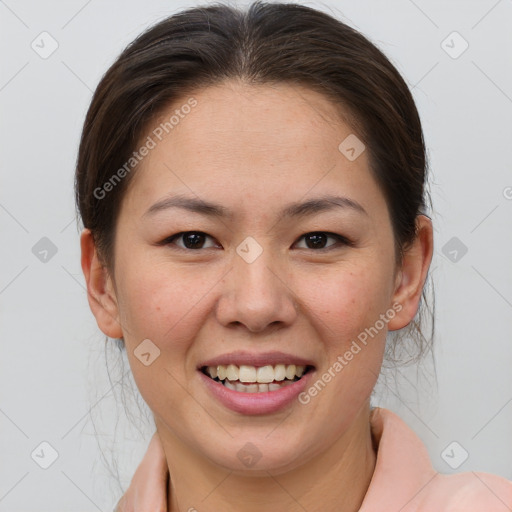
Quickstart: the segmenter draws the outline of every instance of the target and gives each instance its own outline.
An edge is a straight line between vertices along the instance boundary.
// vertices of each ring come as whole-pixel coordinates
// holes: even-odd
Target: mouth
[[[212,380],[221,384],[230,390],[245,393],[265,393],[279,390],[300,380],[306,375],[315,369],[313,365],[306,365],[282,364],[258,366],[228,364],[230,365],[203,366],[199,369],[202,373]]]

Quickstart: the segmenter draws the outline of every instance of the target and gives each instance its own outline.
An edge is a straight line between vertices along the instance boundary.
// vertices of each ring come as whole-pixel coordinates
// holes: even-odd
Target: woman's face
[[[249,86],[228,82],[194,93],[197,104],[185,115],[188,96],[168,109],[155,124],[155,129],[178,109],[183,114],[169,133],[149,132],[156,145],[138,165],[122,204],[116,232],[114,283],[118,317],[134,377],[142,395],[154,413],[163,439],[232,470],[248,468],[247,457],[260,459],[256,468],[280,472],[297,466],[332,446],[365,410],[381,366],[387,330],[407,324],[398,302],[401,274],[396,268],[393,232],[385,199],[369,168],[368,155],[348,125],[334,117],[334,106],[324,97],[308,89],[286,85]],[[272,391],[243,383],[245,392],[230,389],[201,372],[201,368],[234,363],[230,379],[255,380],[256,367],[273,366],[259,372],[260,381],[281,379],[287,365],[309,366],[310,370],[296,383],[273,382]],[[179,195],[182,206],[170,204]],[[188,236],[171,236],[192,231]]]

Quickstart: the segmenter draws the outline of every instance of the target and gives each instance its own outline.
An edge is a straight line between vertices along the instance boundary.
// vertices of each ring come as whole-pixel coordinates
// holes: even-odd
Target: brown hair
[[[398,258],[416,235],[416,216],[424,211],[428,195],[426,188],[427,161],[420,119],[410,91],[400,74],[383,53],[359,32],[327,14],[299,4],[266,3],[257,0],[244,11],[222,4],[187,9],[165,19],[138,36],[121,54],[103,77],[94,94],[83,128],[77,162],[75,182],[76,203],[85,228],[91,228],[100,256],[112,271],[116,221],[123,196],[133,172],[123,173],[123,178],[102,198],[98,192],[129,159],[147,131],[150,122],[170,104],[193,91],[236,78],[248,84],[290,83],[304,85],[321,93],[350,118],[354,129],[367,148],[371,168],[385,196],[391,217]],[[419,347],[420,353],[426,340],[423,336]]]

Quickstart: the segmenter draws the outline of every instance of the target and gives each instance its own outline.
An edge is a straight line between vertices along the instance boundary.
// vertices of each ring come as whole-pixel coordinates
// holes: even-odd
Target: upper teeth
[[[293,380],[296,376],[300,378],[304,373],[306,367],[297,365],[288,365],[280,364],[273,366],[269,365],[260,367],[245,365],[238,366],[232,364],[228,365],[208,366],[207,373],[213,378],[217,377],[221,380],[227,379],[231,381],[238,381],[246,383],[270,383],[274,381],[281,381],[285,379]]]

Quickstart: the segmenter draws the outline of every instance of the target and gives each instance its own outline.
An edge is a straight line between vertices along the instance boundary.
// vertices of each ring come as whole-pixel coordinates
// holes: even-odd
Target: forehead
[[[342,186],[345,190],[367,184],[367,193],[375,193],[373,178],[369,171],[366,151],[353,161],[346,158],[338,147],[348,136],[354,136],[353,129],[340,114],[340,109],[324,96],[303,86],[281,84],[252,86],[233,81],[196,91],[177,100],[151,122],[144,139],[149,135],[155,142],[155,146],[138,167],[130,188],[137,189],[139,198],[156,199],[168,190],[198,194],[201,198],[206,194],[229,200],[229,192],[223,197],[225,190],[256,194],[260,192],[270,200],[280,198],[296,199],[314,188],[323,193],[330,192],[332,187]],[[184,107],[191,104],[192,97],[195,104],[192,108]]]
[[[274,158],[279,164],[279,157],[285,155],[289,157],[295,156],[299,148],[303,156],[309,148],[337,149],[339,136],[345,132],[350,133],[351,129],[336,113],[337,107],[323,96],[305,87],[282,84],[250,86],[233,81],[225,84],[205,89],[194,95],[198,105],[176,126],[176,134],[182,142],[188,142],[186,149],[191,153],[198,152],[204,156],[204,149],[226,150],[236,158],[238,154],[251,152],[255,156]],[[171,110],[184,101],[175,102]],[[166,117],[165,112],[161,119]]]

